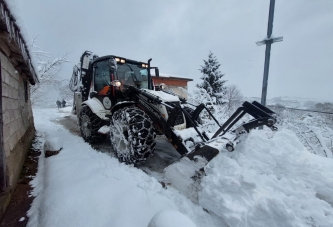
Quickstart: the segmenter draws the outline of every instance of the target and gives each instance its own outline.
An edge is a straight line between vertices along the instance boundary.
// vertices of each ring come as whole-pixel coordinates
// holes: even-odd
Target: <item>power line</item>
[[[285,109],[296,110],[310,112],[322,113],[327,114],[333,114],[332,112],[327,112],[312,110],[299,109],[295,108],[291,108],[280,106],[271,106],[269,107],[277,108],[281,108]]]

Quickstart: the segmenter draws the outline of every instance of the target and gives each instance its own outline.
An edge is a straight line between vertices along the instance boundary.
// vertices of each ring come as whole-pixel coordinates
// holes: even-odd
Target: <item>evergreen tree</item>
[[[227,80],[222,80],[223,75],[219,70],[220,64],[217,60],[216,56],[210,51],[209,55],[208,56],[208,61],[204,60],[204,65],[199,69],[202,74],[203,74],[201,78],[204,81],[200,84],[195,85],[199,88],[202,88],[206,90],[211,96],[216,98],[216,100],[217,104],[221,104],[223,103],[222,98],[224,95],[226,91],[226,89],[224,85],[226,81]]]

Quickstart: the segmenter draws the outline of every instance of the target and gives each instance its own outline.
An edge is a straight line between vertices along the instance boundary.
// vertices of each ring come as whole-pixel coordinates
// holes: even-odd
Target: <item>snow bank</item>
[[[181,213],[177,211],[171,210],[163,210],[165,211],[161,211],[154,215],[154,216],[150,222],[149,221],[148,227],[196,227],[196,226],[188,217]]]
[[[45,135],[44,152],[48,150],[51,151],[57,151],[61,150],[63,146],[62,141],[61,139],[56,136],[45,134]]]
[[[299,141],[295,134],[287,130],[283,130],[276,133],[273,138],[268,139],[264,131],[252,131],[244,142],[238,145],[233,153],[222,153],[210,162],[206,169],[207,176],[203,178],[201,186],[203,190],[199,195],[199,204],[220,216],[231,226],[264,226],[282,226],[286,227],[309,226],[333,226],[333,164],[332,160],[309,153]]]

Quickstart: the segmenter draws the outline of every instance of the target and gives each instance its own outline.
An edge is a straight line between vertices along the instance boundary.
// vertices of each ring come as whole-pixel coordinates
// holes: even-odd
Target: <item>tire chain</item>
[[[91,129],[91,134],[90,138],[86,138],[83,136],[85,140],[90,143],[94,143],[99,142],[105,139],[106,137],[106,135],[98,133],[99,128],[103,126],[104,125],[101,119],[95,114],[90,110],[90,108],[85,106],[82,110],[83,114],[82,114],[80,112],[79,120],[81,125],[82,120],[82,116],[84,114],[85,115],[89,118],[91,126],[90,131]],[[82,135],[83,135],[83,131],[80,126],[80,129]]]
[[[128,107],[116,111],[113,115],[111,122],[112,127],[110,133],[112,146],[113,146],[116,155],[119,160],[128,164],[138,163],[146,160],[154,151],[156,143],[155,142],[156,134],[151,121],[147,115],[140,109],[136,107]],[[112,141],[113,135],[117,138],[116,133],[119,133],[116,128],[119,127],[125,128],[125,135],[120,136],[125,142],[127,146],[128,150],[119,150],[119,143],[117,146],[116,141]]]

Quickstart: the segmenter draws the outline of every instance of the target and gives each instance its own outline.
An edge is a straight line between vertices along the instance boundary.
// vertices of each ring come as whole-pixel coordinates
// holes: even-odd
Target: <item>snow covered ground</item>
[[[199,194],[199,204],[195,204],[171,186],[163,187],[159,180],[163,179],[162,169],[151,171],[119,163],[112,153],[96,151],[80,137],[69,131],[62,125],[56,122],[64,118],[72,118],[69,108],[63,109],[34,109],[35,124],[39,138],[35,146],[43,146],[45,136],[60,138],[64,147],[58,155],[47,158],[40,156],[38,172],[32,183],[34,188],[32,195],[36,197],[28,213],[29,219],[28,226],[54,227],[61,226],[112,226],[116,227],[190,226],[206,227],[225,226],[333,226],[333,160],[310,154],[291,131],[283,130],[268,136],[266,131],[252,131],[236,148],[233,153],[220,153],[206,168],[207,176],[200,182],[203,189]],[[169,153],[172,148],[160,140],[156,148],[159,154],[164,150]]]

